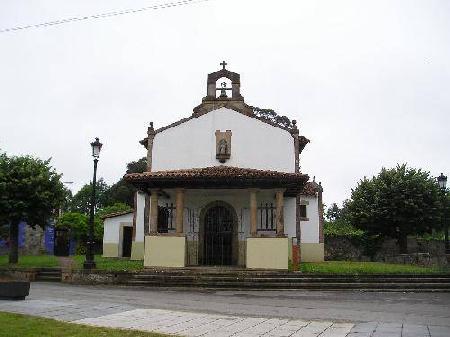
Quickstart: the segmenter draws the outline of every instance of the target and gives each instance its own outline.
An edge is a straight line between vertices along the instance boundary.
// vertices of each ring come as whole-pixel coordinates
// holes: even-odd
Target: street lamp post
[[[102,145],[103,144],[99,142],[99,138],[95,138],[95,141],[91,143],[92,151],[92,155],[94,159],[94,169],[92,185],[92,192],[90,206],[89,229],[88,236],[88,240],[86,243],[86,259],[83,265],[84,269],[94,269],[96,266],[94,259],[94,254],[93,250],[94,242],[94,214],[96,191],[96,177],[97,165],[100,152]]]
[[[447,176],[444,176],[442,172],[438,178],[437,176],[437,179],[438,183],[443,195],[443,217],[442,219],[444,231],[445,249],[445,254],[450,254],[450,251],[448,237],[448,226],[446,216],[446,208],[447,200],[444,198],[448,197],[446,195],[446,190]]]

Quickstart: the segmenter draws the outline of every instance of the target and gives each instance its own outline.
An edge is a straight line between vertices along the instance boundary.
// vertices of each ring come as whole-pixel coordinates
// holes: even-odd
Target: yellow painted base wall
[[[323,262],[324,260],[324,243],[301,243],[300,246],[300,262]]]
[[[253,269],[281,269],[286,270],[288,269],[289,251],[289,238],[247,238],[246,261],[246,267]]]
[[[133,241],[132,244],[131,255],[130,260],[143,260],[144,258],[144,242],[137,242]]]
[[[103,252],[102,256],[105,257],[118,257],[119,255],[119,245],[115,243],[105,243],[104,241],[103,246]]]
[[[145,243],[144,267],[185,267],[186,263],[186,238],[183,236],[145,236]]]

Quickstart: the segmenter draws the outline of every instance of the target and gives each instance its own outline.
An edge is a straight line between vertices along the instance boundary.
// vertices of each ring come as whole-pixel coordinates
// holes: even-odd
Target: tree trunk
[[[19,222],[11,222],[10,226],[9,235],[10,246],[9,261],[10,264],[14,264],[18,263],[18,251],[19,231]]]
[[[399,233],[398,240],[399,247],[400,249],[400,253],[403,254],[407,254],[407,235],[403,233]]]

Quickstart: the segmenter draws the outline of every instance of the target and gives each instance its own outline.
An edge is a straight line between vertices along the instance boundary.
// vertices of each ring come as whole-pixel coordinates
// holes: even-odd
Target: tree
[[[127,174],[134,173],[141,173],[146,171],[147,167],[147,158],[145,157],[142,158],[136,161],[133,161],[127,164],[127,168],[126,172]]]
[[[340,219],[342,210],[341,209],[336,203],[333,203],[327,210],[325,216],[327,220],[331,222]]]
[[[110,187],[110,198],[112,202],[124,203],[134,208],[134,196],[136,189],[133,185],[127,182],[122,178],[116,183]],[[147,161],[145,156],[137,161],[134,161],[127,164],[127,168],[126,173],[141,173],[146,171],[147,167]]]
[[[110,206],[107,206],[99,210],[95,215],[101,219],[106,216],[111,214],[116,213],[130,211],[133,209],[128,205],[123,203],[116,203]]]
[[[439,228],[439,216],[440,200],[437,184],[430,174],[419,169],[409,168],[404,164],[392,169],[383,168],[379,174],[371,179],[365,178],[359,182],[356,188],[352,190],[351,198],[347,206],[348,217],[353,225],[368,232],[369,235],[378,235],[396,238],[402,253],[407,253],[407,236],[413,234],[422,234],[430,232],[432,228]]]
[[[88,217],[86,214],[78,212],[68,212],[60,216],[56,224],[57,227],[61,227],[65,228],[70,229],[71,235],[75,239],[79,242],[84,242],[86,239],[88,231]]]
[[[47,222],[54,214],[55,210],[59,208],[64,201],[66,194],[63,184],[60,180],[61,176],[49,165],[50,159],[44,161],[30,156],[15,156],[9,157],[4,153],[0,155],[0,223],[9,223],[9,234],[10,248],[9,263],[18,263],[18,240],[19,222],[24,221],[29,225],[33,227],[37,225],[44,227]]]
[[[69,210],[72,212],[78,212],[83,213],[88,215],[90,209],[92,190],[92,183],[84,185],[72,198],[70,204]],[[106,206],[110,204],[110,188],[104,181],[102,177],[97,181],[96,192],[96,203],[94,207],[95,211]]]

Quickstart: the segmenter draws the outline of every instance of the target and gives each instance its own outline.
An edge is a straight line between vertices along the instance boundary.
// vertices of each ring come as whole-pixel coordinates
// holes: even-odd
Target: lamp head
[[[442,172],[439,177],[437,177],[438,184],[440,188],[440,189],[444,190],[446,189],[447,177],[448,176],[444,176]]]
[[[99,139],[100,138],[96,137],[94,142],[91,143],[92,151],[92,156],[95,158],[99,158],[99,155],[103,144],[99,142]]]

